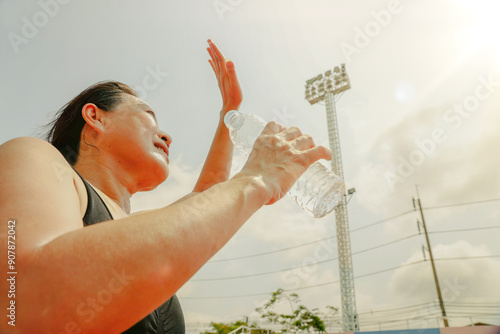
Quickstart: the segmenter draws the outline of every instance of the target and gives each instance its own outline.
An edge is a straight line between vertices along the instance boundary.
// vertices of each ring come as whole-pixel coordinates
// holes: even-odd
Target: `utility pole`
[[[321,101],[325,101],[329,136],[330,147],[333,153],[332,166],[332,171],[342,179],[344,178],[339,135],[336,112],[335,103],[346,90],[350,89],[350,82],[345,69],[345,64],[342,64],[340,68],[338,66],[333,69],[326,72],[306,81],[306,89],[305,96],[311,105]],[[335,209],[335,216],[337,236],[342,311],[342,324],[344,332],[349,332],[358,331],[359,327],[356,308],[355,291],[349,225],[348,220],[346,196],[343,197],[339,204]]]
[[[432,251],[429,239],[427,230],[420,199],[418,190],[418,186],[416,184],[417,198],[417,203],[420,211],[422,222],[427,245],[427,249],[429,254],[436,288],[444,324],[445,327],[449,327],[448,321],[445,309],[441,291],[439,282],[435,265]],[[413,204],[416,211],[415,201],[413,198]]]

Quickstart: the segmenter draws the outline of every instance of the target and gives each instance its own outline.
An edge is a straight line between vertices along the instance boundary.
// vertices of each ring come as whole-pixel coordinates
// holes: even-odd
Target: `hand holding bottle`
[[[260,177],[270,198],[267,204],[271,204],[280,199],[288,192],[299,205],[315,217],[322,217],[331,212],[344,196],[345,186],[343,182],[339,177],[319,163],[314,163],[320,159],[332,160],[332,151],[324,146],[316,146],[313,140],[309,135],[304,135],[297,127],[287,128],[275,122],[270,122],[266,126],[266,122],[256,115],[246,114],[233,110],[228,113],[224,120],[229,130],[231,139],[237,148],[249,156],[246,165],[242,168],[242,173]]]
[[[275,122],[270,122],[266,126],[256,141],[245,165],[242,170],[242,173],[255,175],[261,177],[268,191],[269,199],[266,204],[271,204],[282,198],[290,189],[296,181],[307,169],[311,164],[320,159],[331,159],[331,150],[323,146],[316,146],[310,136],[302,134],[298,128],[287,128]]]

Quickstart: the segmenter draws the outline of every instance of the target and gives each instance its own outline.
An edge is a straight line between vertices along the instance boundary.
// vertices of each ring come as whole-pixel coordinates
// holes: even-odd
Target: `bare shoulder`
[[[0,154],[3,158],[0,163],[4,163],[9,164],[8,159],[31,159],[38,156],[41,157],[48,155],[53,159],[60,160],[60,159],[65,160],[61,153],[52,145],[46,141],[35,137],[19,137],[10,140],[0,145]]]
[[[24,236],[20,252],[24,249],[28,252],[39,247],[62,234],[82,227],[80,198],[75,181],[76,174],[59,151],[49,143],[41,139],[30,137],[19,137],[0,145],[0,183],[2,187],[0,194],[0,219],[14,219],[18,221],[17,228]]]
[[[44,146],[48,149],[52,148],[52,149],[56,150],[51,144],[44,140],[39,138],[33,137],[26,136],[22,137],[19,137],[9,140],[1,145],[0,146],[2,148],[7,147],[11,147],[12,145],[27,144],[39,145]]]

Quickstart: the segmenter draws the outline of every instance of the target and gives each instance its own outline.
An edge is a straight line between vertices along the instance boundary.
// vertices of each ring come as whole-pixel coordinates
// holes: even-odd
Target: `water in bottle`
[[[314,162],[302,175],[290,189],[289,194],[300,206],[314,217],[319,218],[325,216],[333,210],[343,198],[345,193],[345,184],[338,176],[319,162]],[[229,130],[231,139],[235,146],[243,153],[247,155],[250,153],[256,139],[260,134],[267,123],[263,119],[256,115],[242,113],[233,109],[226,114],[224,121]]]

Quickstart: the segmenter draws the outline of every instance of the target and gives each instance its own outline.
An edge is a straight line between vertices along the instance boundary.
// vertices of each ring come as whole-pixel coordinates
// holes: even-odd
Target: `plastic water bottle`
[[[289,194],[303,209],[314,217],[320,218],[326,215],[332,211],[342,199],[345,193],[345,184],[338,176],[319,162],[314,162],[302,175],[290,189]],[[232,142],[242,153],[249,155],[256,139],[261,133],[267,123],[263,119],[256,115],[242,113],[233,109],[226,114],[224,121],[229,131]]]

